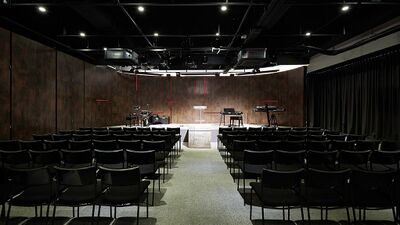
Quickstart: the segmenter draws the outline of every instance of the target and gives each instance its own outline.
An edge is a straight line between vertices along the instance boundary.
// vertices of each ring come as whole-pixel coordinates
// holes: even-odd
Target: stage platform
[[[181,140],[183,145],[192,148],[216,148],[217,146],[218,138],[217,138],[219,127],[229,127],[227,126],[220,126],[216,123],[214,124],[210,123],[192,124],[178,124],[172,123],[174,124],[166,124],[150,125],[150,127],[179,127],[182,138]],[[262,125],[249,124],[245,124],[241,127],[261,127]],[[130,127],[128,126],[121,126],[124,127]]]

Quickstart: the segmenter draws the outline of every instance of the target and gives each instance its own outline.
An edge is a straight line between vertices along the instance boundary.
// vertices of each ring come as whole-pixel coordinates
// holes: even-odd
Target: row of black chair
[[[303,222],[304,218],[303,208],[306,207],[309,221],[311,220],[310,209],[315,208],[321,210],[321,220],[323,220],[322,211],[326,210],[325,219],[328,220],[328,209],[335,209],[342,208],[346,209],[347,215],[347,221],[350,225],[350,217],[349,208],[352,207],[353,217],[357,221],[356,210],[359,209],[359,220],[365,220],[366,210],[381,209],[392,209],[394,221],[397,221],[396,208],[399,209],[400,202],[399,199],[400,193],[398,188],[399,178],[399,174],[393,171],[379,172],[357,170],[349,171],[351,170],[328,171],[313,169],[306,170],[302,169],[291,171],[279,171],[267,169],[262,169],[261,182],[254,182],[250,183],[251,188],[250,203],[250,219],[252,219],[253,191],[261,202],[262,220],[264,225],[264,208],[283,209],[283,213],[287,209],[287,219],[290,220],[290,210],[294,208],[300,208]],[[362,209],[364,213],[362,218],[361,214]],[[285,214],[283,216],[285,220]]]
[[[49,219],[49,208],[53,204],[53,220],[54,222],[57,206],[66,206],[73,207],[73,216],[76,206],[78,209],[78,218],[79,216],[79,206],[92,205],[92,224],[94,221],[95,206],[98,205],[98,217],[100,217],[100,212],[101,206],[120,207],[124,206],[137,205],[137,224],[139,224],[139,212],[141,203],[146,202],[146,217],[148,217],[148,187],[150,182],[142,179],[142,175],[139,167],[133,167],[122,169],[113,169],[99,166],[98,169],[94,166],[75,168],[65,168],[56,166],[51,168],[46,167],[17,169],[15,168],[9,168],[1,171],[1,185],[0,183],[2,205],[8,202],[8,208],[6,222],[7,225],[10,220],[10,213],[13,206],[38,207],[47,206],[46,219]]]

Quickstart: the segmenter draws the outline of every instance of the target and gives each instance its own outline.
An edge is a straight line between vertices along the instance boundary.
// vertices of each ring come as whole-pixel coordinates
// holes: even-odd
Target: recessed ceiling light
[[[85,37],[87,35],[83,32],[81,32],[78,34],[82,37]]]
[[[344,12],[348,11],[350,8],[350,6],[348,5],[344,5],[343,7],[342,5],[341,11]]]
[[[220,33],[218,32],[217,31],[216,36],[220,36]]]
[[[226,5],[222,5],[220,9],[222,10],[220,11],[225,11],[223,12],[227,11],[228,7]]]
[[[156,31],[154,34],[155,37],[158,37],[159,35]]]
[[[138,6],[138,8],[137,8],[139,12],[144,12],[145,10],[146,9],[142,6]]]
[[[38,12],[45,13],[47,12],[47,9],[43,6],[39,6],[37,9],[40,11]]]
[[[103,50],[106,51],[107,51],[107,47],[104,47]]]
[[[307,32],[306,31],[305,36],[309,37],[307,36],[311,36],[311,32]]]

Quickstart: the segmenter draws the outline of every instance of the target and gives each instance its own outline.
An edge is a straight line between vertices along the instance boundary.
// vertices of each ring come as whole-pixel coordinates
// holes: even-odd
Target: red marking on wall
[[[98,103],[103,103],[108,102],[111,100],[105,99],[96,99],[95,101]]]

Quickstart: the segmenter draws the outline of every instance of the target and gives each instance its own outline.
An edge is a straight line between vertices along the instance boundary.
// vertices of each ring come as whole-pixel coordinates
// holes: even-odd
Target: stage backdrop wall
[[[152,77],[123,75],[105,67],[95,66],[57,50],[4,29],[0,28],[0,134],[0,139],[29,139],[33,133],[48,133],[87,126],[96,127],[103,126],[120,125],[125,123],[125,116],[130,113],[134,105],[139,105],[161,115],[170,116],[170,123],[194,123],[198,116],[198,112],[193,109],[193,105],[205,105],[209,108],[204,112],[204,119],[209,123],[219,123],[219,112],[225,107],[231,107],[244,112],[245,123],[266,123],[265,113],[256,113],[251,110],[257,105],[263,105],[265,100],[277,100],[276,105],[286,107],[286,112],[278,113],[278,122],[283,125],[300,126],[304,124],[303,100],[304,86],[304,69],[300,68],[295,70],[269,75],[250,77]]]

